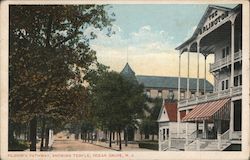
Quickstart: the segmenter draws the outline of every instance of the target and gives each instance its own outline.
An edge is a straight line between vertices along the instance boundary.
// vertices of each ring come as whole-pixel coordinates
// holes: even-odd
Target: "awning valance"
[[[192,111],[185,116],[182,120],[183,121],[198,121],[216,119],[220,119],[227,120],[229,119],[230,111],[229,105],[228,103],[230,99],[226,98],[228,99],[222,99],[214,101],[203,103],[196,105]]]

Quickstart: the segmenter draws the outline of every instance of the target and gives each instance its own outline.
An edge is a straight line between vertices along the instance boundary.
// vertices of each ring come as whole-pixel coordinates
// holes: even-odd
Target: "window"
[[[227,47],[223,48],[222,51],[222,58],[226,58],[224,57],[229,56],[230,52],[230,49],[228,45]]]
[[[229,56],[230,52],[229,46],[227,46],[226,49],[226,56]]]
[[[173,90],[169,90],[168,97],[168,99],[173,100],[174,98],[174,94]]]
[[[228,89],[228,80],[225,81],[226,83],[225,89]]]
[[[242,85],[242,75],[239,75],[239,85]]]
[[[181,91],[180,96],[181,99],[184,99],[185,97],[185,92],[183,91]]]
[[[240,77],[236,76],[234,78],[234,86],[238,86],[239,80],[238,78]]]
[[[242,75],[241,74],[234,77],[234,86],[237,86],[242,85]]]
[[[221,90],[225,90],[229,88],[229,80],[227,78],[226,80],[222,80],[221,83]]]
[[[158,97],[162,97],[162,91],[160,89],[158,92]]]
[[[165,135],[166,133],[164,128],[163,131],[163,140],[165,140],[166,139]]]
[[[169,129],[167,129],[167,133],[165,134],[167,134],[167,138],[169,138]]]
[[[220,82],[222,83],[222,90],[224,90],[224,81]]]
[[[225,58],[226,56],[226,51],[224,47],[222,50],[222,58]]]

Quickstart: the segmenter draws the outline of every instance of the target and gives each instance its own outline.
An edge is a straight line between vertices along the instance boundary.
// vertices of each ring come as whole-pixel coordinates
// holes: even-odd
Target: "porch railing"
[[[229,65],[230,65],[231,61],[231,55],[227,56],[224,58],[218,60],[214,63],[210,64],[210,72],[212,72],[216,70],[226,66]],[[236,62],[242,59],[242,52],[240,49],[238,52],[234,53],[234,61]]]
[[[205,102],[213,100],[217,100],[223,98],[225,98],[233,96],[237,96],[242,94],[242,86],[237,86],[232,88],[232,95],[230,89],[220,91],[212,93],[208,93],[208,94],[193,98],[189,99],[186,99],[179,101],[178,106],[179,108],[191,105],[195,105],[196,104]]]
[[[228,130],[221,135],[221,140],[229,140],[230,135],[229,137],[230,134],[230,130]]]
[[[168,149],[169,145],[168,140],[164,140],[166,141],[161,142],[161,151],[164,151]]]

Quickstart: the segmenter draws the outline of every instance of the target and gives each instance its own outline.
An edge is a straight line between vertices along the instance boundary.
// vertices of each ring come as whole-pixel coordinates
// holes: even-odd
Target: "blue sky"
[[[171,76],[178,76],[178,52],[173,49],[183,42],[188,38],[190,38],[204,13],[208,5],[206,4],[138,4],[115,4],[111,9],[110,7],[109,12],[114,12],[116,21],[113,24],[113,30],[117,33],[110,37],[105,36],[102,31],[96,31],[98,38],[92,42],[92,46],[97,52],[98,61],[111,67],[111,69],[120,72],[127,62],[127,54],[128,56],[128,62],[137,75],[148,75]],[[197,73],[195,72],[196,68],[192,68],[191,77],[196,77]],[[195,54],[191,55],[191,59],[195,59],[192,64],[196,67],[196,63]],[[186,55],[183,55],[183,68],[187,68],[185,60]],[[226,5],[220,5],[226,7],[233,8],[236,4],[228,4]],[[212,55],[208,57],[208,63],[213,63],[213,57]],[[200,55],[200,64],[201,66],[205,63]],[[208,78],[211,82],[213,81],[212,76],[208,73]],[[182,75],[186,77],[186,71],[182,71]],[[202,69],[200,72],[201,76],[204,74]],[[208,64],[207,66],[207,72],[208,70]]]

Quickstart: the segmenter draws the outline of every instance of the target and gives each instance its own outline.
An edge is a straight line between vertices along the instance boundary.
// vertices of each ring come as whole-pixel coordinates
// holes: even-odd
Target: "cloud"
[[[150,25],[142,26],[138,31],[128,34],[128,37],[126,37],[124,32],[123,31],[119,26],[116,25],[112,27],[116,34],[115,34],[110,37],[106,36],[102,31],[95,31],[95,34],[96,32],[98,38],[92,43],[92,47],[97,51],[101,49],[102,51],[105,50],[109,51],[112,50],[125,50],[127,53],[127,49],[132,54],[159,54],[171,52],[171,51],[175,48],[171,46],[171,40],[174,39],[165,32],[167,31],[159,30],[153,30]]]
[[[106,36],[104,32],[99,30],[95,32],[98,38],[91,42],[91,47],[97,51],[97,57],[98,61],[106,65],[110,66],[111,69],[120,72],[124,66],[127,61],[127,54],[128,56],[128,61],[131,66],[137,74],[146,75],[178,76],[178,53],[171,44],[172,37],[164,30],[157,30],[153,29],[150,25],[145,25],[140,28],[135,32],[130,33],[126,37],[126,33],[118,26],[113,26],[116,33],[110,37]],[[190,66],[190,75],[196,78],[196,56],[191,59],[194,60],[190,63],[195,65]],[[184,53],[182,60],[182,67],[187,68],[185,59],[188,59]],[[189,33],[190,37],[195,29],[195,25]],[[212,76],[209,74],[207,74],[208,78],[212,83]],[[186,76],[186,72],[185,69],[182,72],[182,76]],[[203,69],[200,70],[201,75],[203,75]],[[208,59],[208,63],[213,61]],[[201,58],[201,62],[204,60]],[[205,64],[201,63],[201,66]]]

